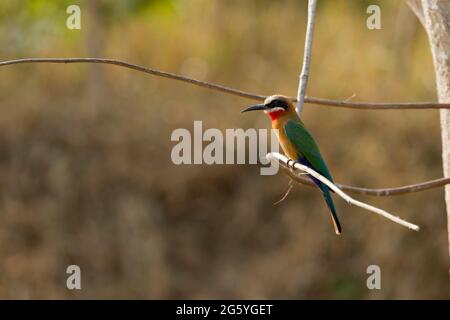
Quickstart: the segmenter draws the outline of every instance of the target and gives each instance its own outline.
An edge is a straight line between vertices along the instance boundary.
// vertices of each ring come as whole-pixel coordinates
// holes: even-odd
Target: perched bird
[[[272,128],[278,131],[277,136],[282,149],[289,158],[294,161],[311,168],[332,182],[334,181],[321,155],[318,147],[315,141],[302,122],[296,112],[293,104],[287,97],[279,95],[274,95],[267,98],[264,103],[251,106],[243,110],[243,112],[262,110],[272,119]],[[336,234],[340,234],[342,230],[337,215],[336,210],[330,192],[331,190],[323,183],[310,175],[307,175],[322,192],[330,212]]]

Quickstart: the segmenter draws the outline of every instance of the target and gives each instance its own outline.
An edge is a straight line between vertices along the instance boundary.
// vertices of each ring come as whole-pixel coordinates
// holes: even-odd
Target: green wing
[[[291,120],[288,120],[284,127],[285,132],[288,138],[294,145],[298,152],[306,158],[311,164],[316,171],[324,176],[328,179],[333,182],[332,177],[321,155],[318,147],[316,143],[311,135],[303,125],[301,121],[299,122]]]

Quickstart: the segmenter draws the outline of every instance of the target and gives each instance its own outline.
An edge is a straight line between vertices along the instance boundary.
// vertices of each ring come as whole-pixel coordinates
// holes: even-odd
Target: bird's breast
[[[275,121],[273,121],[272,124],[272,129],[276,129],[276,133],[278,138],[279,143],[284,152],[290,159],[297,160],[299,155],[293,143],[290,141],[285,132],[284,127]]]

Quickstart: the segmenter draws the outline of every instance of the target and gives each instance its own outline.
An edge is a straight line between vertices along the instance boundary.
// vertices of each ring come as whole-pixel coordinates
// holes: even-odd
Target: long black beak
[[[266,105],[262,104],[255,104],[257,105],[253,105],[241,111],[241,113],[252,111],[261,110],[265,110],[269,108]]]

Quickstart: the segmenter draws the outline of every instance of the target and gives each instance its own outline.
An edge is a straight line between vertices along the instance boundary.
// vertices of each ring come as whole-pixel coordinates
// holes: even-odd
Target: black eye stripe
[[[269,105],[270,108],[281,108],[286,109],[286,105],[284,101],[276,99],[272,101],[271,101]]]

